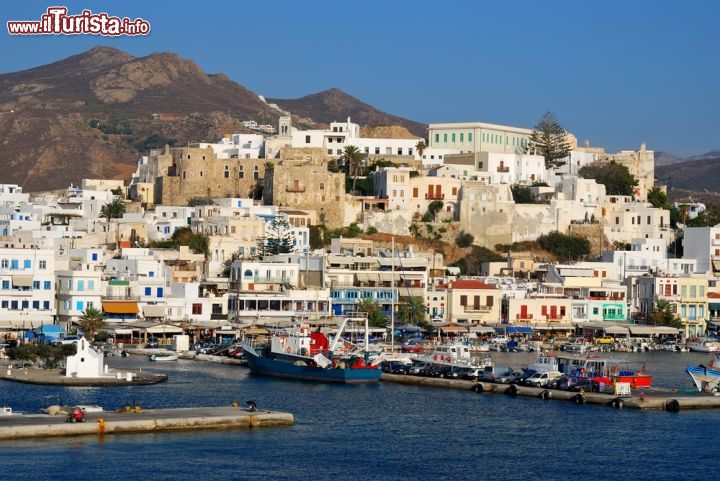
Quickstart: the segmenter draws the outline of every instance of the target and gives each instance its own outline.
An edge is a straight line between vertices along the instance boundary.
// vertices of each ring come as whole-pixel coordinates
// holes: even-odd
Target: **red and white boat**
[[[582,379],[589,379],[608,386],[617,383],[628,383],[633,389],[650,387],[652,383],[652,377],[648,372],[646,365],[642,362],[592,356],[588,356],[584,358],[566,357],[559,356],[558,361],[558,370],[564,374]]]

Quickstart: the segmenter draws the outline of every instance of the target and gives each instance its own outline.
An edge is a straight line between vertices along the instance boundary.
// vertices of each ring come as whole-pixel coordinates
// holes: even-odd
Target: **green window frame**
[[[460,133],[459,136],[460,136],[459,139],[460,137],[460,142],[464,142],[464,133]]]
[[[472,133],[468,133],[468,142],[472,142]]]
[[[437,132],[435,135],[435,142],[438,143],[439,143],[439,135]]]
[[[446,143],[447,143],[447,133],[444,133],[443,136],[443,142]]]
[[[451,135],[452,142],[455,143],[456,139],[456,135],[457,134],[453,133]]]

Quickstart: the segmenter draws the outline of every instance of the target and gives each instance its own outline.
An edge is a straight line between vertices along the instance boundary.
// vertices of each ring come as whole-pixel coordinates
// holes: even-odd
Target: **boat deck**
[[[455,380],[383,373],[380,381],[424,386],[468,390],[474,390],[479,383],[482,387],[478,390],[483,393],[502,394],[513,396],[526,396],[549,400],[563,400],[581,404],[602,405],[617,408],[626,408],[650,410],[662,410],[674,412],[692,409],[720,409],[720,397],[704,393],[698,393],[690,394],[654,388],[643,390],[642,396],[638,389],[629,397],[619,397],[613,394],[565,391],[540,387],[517,386],[513,385],[463,380]]]
[[[195,408],[151,409],[134,413],[108,412],[87,413],[85,423],[67,423],[65,415],[23,414],[0,415],[0,441],[22,438],[41,438],[48,437],[127,433],[209,429],[235,429],[292,426],[295,418],[290,413],[267,411],[250,412],[246,409],[231,407],[197,407]]]

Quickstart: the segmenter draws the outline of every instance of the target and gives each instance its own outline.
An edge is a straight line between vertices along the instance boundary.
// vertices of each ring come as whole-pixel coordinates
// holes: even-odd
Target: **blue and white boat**
[[[305,322],[293,328],[273,333],[270,345],[256,348],[248,343],[243,344],[244,352],[250,368],[254,373],[277,377],[319,382],[340,383],[378,383],[382,371],[378,365],[372,365],[369,361],[367,346],[364,352],[354,351],[345,352],[339,344],[345,347],[345,343],[341,339],[341,335],[349,319],[345,318],[341,327],[330,343],[323,333],[311,330]]]
[[[685,371],[689,374],[697,388],[701,392],[711,392],[717,395],[720,393],[720,353],[718,353],[715,360],[711,360],[708,366],[701,365],[697,366],[688,366]]]

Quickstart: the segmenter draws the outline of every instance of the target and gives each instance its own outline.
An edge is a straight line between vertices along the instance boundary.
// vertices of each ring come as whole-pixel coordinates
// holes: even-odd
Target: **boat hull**
[[[306,365],[297,365],[289,360],[281,360],[246,351],[246,357],[250,368],[253,372],[264,375],[283,378],[318,382],[347,384],[366,383],[378,383],[382,371],[378,368],[324,368]]]
[[[688,366],[685,371],[689,374],[699,391],[716,390],[720,385],[720,370],[712,368],[706,368],[703,366]]]

